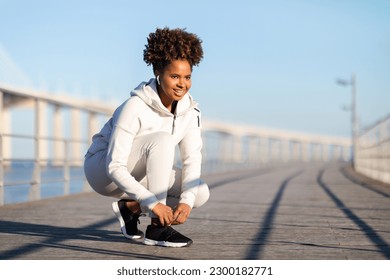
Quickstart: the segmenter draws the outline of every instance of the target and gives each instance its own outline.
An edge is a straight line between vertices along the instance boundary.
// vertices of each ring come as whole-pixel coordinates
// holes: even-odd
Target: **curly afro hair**
[[[145,45],[144,56],[144,60],[147,65],[152,65],[154,71],[161,71],[174,60],[181,59],[185,59],[190,63],[191,67],[199,64],[203,57],[203,52],[201,44],[202,42],[198,36],[194,34],[186,32],[185,29],[175,28],[177,29],[170,29],[166,27],[162,29],[157,28],[154,33],[150,33],[147,39],[148,44]]]

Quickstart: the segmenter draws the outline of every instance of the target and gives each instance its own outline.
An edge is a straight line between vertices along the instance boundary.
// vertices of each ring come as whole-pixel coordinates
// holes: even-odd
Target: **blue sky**
[[[310,133],[343,136],[350,136],[350,112],[340,109],[345,105],[350,105],[351,87],[341,87],[334,82],[336,78],[349,79],[354,72],[357,78],[357,108],[361,127],[366,126],[390,113],[390,0],[326,0],[220,1],[201,0],[195,1],[122,1],[76,1],[20,0],[0,1],[0,64],[0,81],[55,91],[66,91],[70,94],[81,98],[110,99],[120,102],[128,97],[129,92],[142,81],[152,78],[152,69],[143,62],[142,56],[147,35],[158,27],[181,27],[197,34],[203,41],[205,56],[199,67],[194,68],[191,93],[200,104],[204,118]],[[11,71],[4,70],[4,63]]]

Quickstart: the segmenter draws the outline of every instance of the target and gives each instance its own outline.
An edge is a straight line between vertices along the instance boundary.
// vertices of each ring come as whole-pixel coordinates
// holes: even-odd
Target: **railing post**
[[[343,161],[349,161],[350,159],[350,147],[348,146],[343,145],[342,148],[342,155]]]
[[[73,166],[81,166],[82,164],[80,160],[80,154],[82,154],[81,143],[81,113],[80,109],[76,108],[72,108],[71,111],[71,139],[72,139],[70,151],[71,155],[71,163],[69,163]]]
[[[89,145],[92,141],[92,137],[97,133],[99,128],[98,129],[97,114],[93,112],[90,112],[88,118],[88,143]]]
[[[93,112],[89,112],[88,117],[88,136],[87,143],[89,146],[92,142],[92,137],[97,133],[99,129],[97,117],[97,113]],[[83,186],[83,191],[87,191],[91,190],[91,189],[87,181],[88,180],[83,181],[85,182]]]
[[[53,152],[53,165],[58,166],[63,166],[64,164],[65,156],[66,156],[64,144],[62,139],[63,137],[63,128],[62,107],[59,105],[55,105],[54,108],[54,113],[52,127],[53,125],[53,133],[54,137],[53,144],[54,151]]]
[[[249,145],[250,143],[249,150],[249,156],[248,154],[251,163],[255,165],[253,166],[259,166],[260,164],[260,146],[259,142],[260,140],[258,137],[252,136],[251,135]]]
[[[242,155],[242,139],[241,135],[233,135],[233,161],[236,163],[241,163],[242,161],[243,156]]]
[[[3,101],[3,97],[4,95],[2,91],[0,91],[0,206],[4,205],[5,201],[4,194],[4,168],[3,143],[3,108],[4,106]]]
[[[320,155],[320,161],[322,162],[326,162],[328,160],[329,150],[328,152],[328,147],[327,145],[322,143],[323,144],[319,144],[320,153],[321,157]]]
[[[281,143],[279,139],[273,138],[271,140],[270,138],[271,144],[271,161],[274,162],[280,162],[281,158],[281,151],[280,146],[281,148]]]
[[[35,133],[34,137],[35,143],[35,150],[34,169],[31,187],[30,191],[29,200],[39,200],[41,196],[40,192],[41,180],[41,168],[42,164],[41,153],[42,144],[41,146],[42,136],[41,137],[42,129],[42,113],[41,115],[42,109],[42,103],[43,101],[38,98],[35,98],[34,101],[35,128]]]
[[[270,142],[268,137],[263,136],[263,137],[260,138],[260,152],[261,162],[264,163],[268,163],[269,161],[269,157],[270,151],[269,153],[270,147],[269,149]]]
[[[389,132],[390,128],[389,126],[390,122],[385,120],[385,121],[381,122],[378,129],[379,131],[379,135],[378,156],[378,169],[380,169],[380,174],[379,179],[383,182],[389,182],[390,176],[390,166],[389,162],[390,160],[389,155],[390,157],[389,150],[389,141],[390,137]]]
[[[317,143],[313,143],[315,142],[311,143],[311,154],[310,161],[313,162],[317,162],[319,157],[318,152],[318,147]]]
[[[292,141],[292,160],[293,162],[297,162],[301,160],[301,152],[302,148],[300,147],[298,142],[294,141]]]
[[[290,140],[286,139],[282,139],[281,142],[281,156],[282,162],[289,162],[291,159],[291,153],[290,148],[291,148],[290,144]]]
[[[301,158],[302,162],[309,162],[310,160],[310,143],[305,141],[302,141],[301,144]]]
[[[64,140],[63,143],[65,153],[63,166],[64,176],[64,195],[69,195],[70,193],[70,161],[69,154],[70,140]]]
[[[221,137],[220,138],[222,142],[221,147],[223,148],[221,149],[222,155],[219,156],[222,161],[223,165],[224,164],[231,161],[232,158],[231,147],[229,146],[230,142],[230,135],[223,133],[221,133]]]

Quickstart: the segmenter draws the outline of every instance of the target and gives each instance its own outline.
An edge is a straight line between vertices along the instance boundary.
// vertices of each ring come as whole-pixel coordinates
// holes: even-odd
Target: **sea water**
[[[34,162],[20,163],[14,163],[4,168],[4,204],[10,204],[30,201],[30,194],[32,189],[31,184],[33,180],[34,170]],[[40,194],[40,198],[42,199],[66,195],[65,194],[66,183],[64,181],[64,168],[60,166],[53,166],[49,164],[40,168],[41,177]],[[250,167],[244,164],[231,164],[223,163],[216,159],[212,160],[204,161],[202,165],[202,175],[206,175],[243,169]],[[82,165],[81,167],[70,167],[69,194],[84,192],[91,189],[86,181]],[[180,167],[179,161],[175,164]]]
[[[4,168],[4,204],[11,204],[29,201],[29,198],[31,190],[31,184],[33,180],[34,170],[34,165],[31,161],[26,163],[14,163]],[[46,166],[42,166],[40,171],[41,175],[40,195],[41,199],[65,195],[64,168],[50,165]],[[69,190],[70,194],[78,193],[86,190],[85,189],[86,181],[82,167],[70,167],[70,173]]]

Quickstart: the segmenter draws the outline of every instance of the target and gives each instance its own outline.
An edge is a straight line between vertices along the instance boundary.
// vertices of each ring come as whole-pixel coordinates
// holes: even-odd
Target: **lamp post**
[[[356,102],[356,77],[353,73],[350,80],[338,79],[336,81],[337,84],[343,86],[351,86],[351,105],[350,109],[351,113],[351,131],[352,151],[352,160],[351,158],[352,167],[355,167],[356,150],[357,138],[357,123]]]

